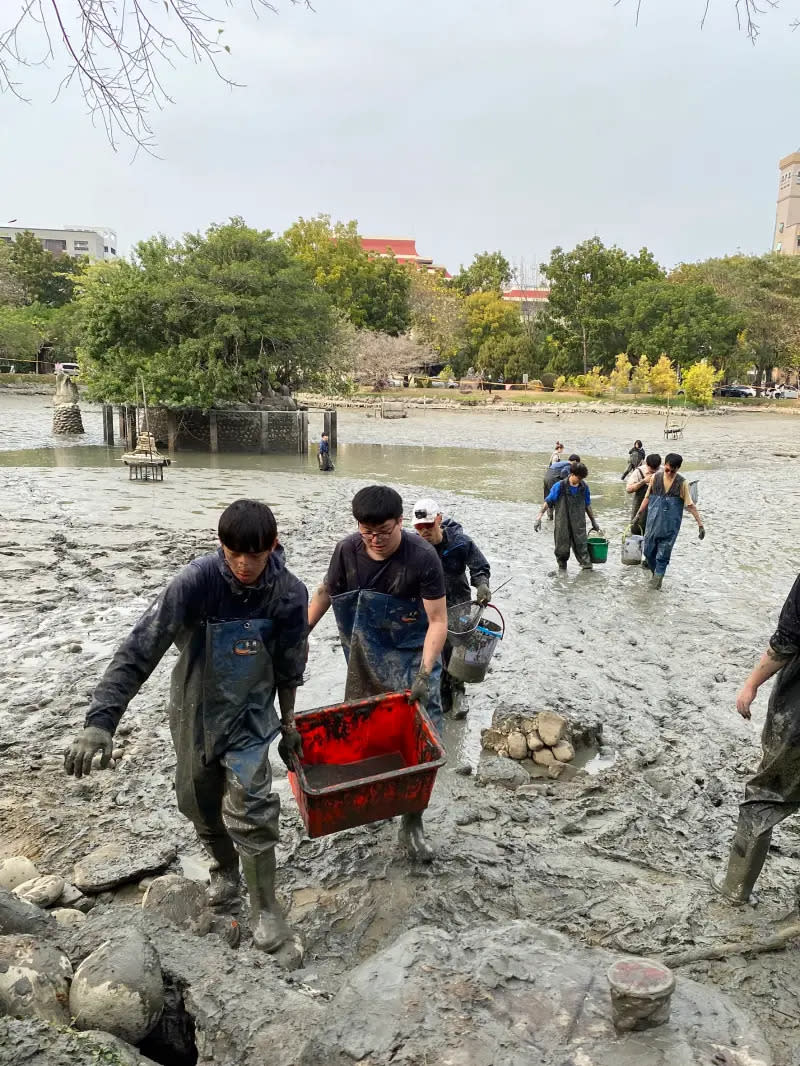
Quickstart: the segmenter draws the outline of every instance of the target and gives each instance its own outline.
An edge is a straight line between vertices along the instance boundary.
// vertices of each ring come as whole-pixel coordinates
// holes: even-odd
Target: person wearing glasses
[[[441,656],[447,634],[447,621],[444,574],[436,550],[423,539],[403,529],[403,503],[400,494],[387,485],[372,485],[358,491],[352,500],[352,511],[358,530],[336,543],[325,578],[313,594],[308,611],[309,630],[313,629],[332,605],[348,667],[344,699],[355,700],[410,689],[412,698],[425,707],[436,729],[441,731],[442,715],[440,694]],[[412,858],[428,863],[434,855],[425,838],[421,813],[402,815],[399,839]]]
[[[632,522],[633,527],[640,522],[646,511],[647,517],[642,566],[652,572],[651,587],[660,590],[682,522],[684,509],[690,512],[698,524],[700,541],[705,538],[705,528],[696,506],[691,498],[689,484],[678,471],[682,464],[682,455],[675,453],[670,453],[665,456],[663,469],[653,476],[644,499]]]
[[[470,582],[476,590],[476,603],[488,605],[491,595],[489,584],[491,574],[488,561],[472,539],[464,531],[462,526],[452,518],[444,518],[437,502],[429,497],[416,501],[413,512],[413,522],[416,532],[435,548],[443,567],[448,608],[471,601]],[[446,668],[453,650],[448,640],[444,645],[441,684],[441,696],[443,713],[451,713],[456,720],[466,718],[465,684],[450,675]],[[469,582],[466,576],[469,569]]]

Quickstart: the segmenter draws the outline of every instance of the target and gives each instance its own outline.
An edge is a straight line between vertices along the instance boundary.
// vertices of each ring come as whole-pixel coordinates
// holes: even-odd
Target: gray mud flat
[[[469,689],[469,719],[445,726],[448,766],[439,773],[425,825],[440,857],[428,868],[414,867],[398,852],[394,824],[376,824],[311,841],[306,836],[276,754],[276,787],[281,795],[280,890],[290,921],[306,942],[304,968],[290,978],[318,1005],[352,987],[362,967],[420,926],[463,941],[474,927],[503,930],[520,921],[566,936],[576,948],[658,956],[721,942],[760,941],[793,906],[800,854],[800,822],[789,820],[776,832],[756,908],[733,909],[712,895],[706,878],[726,854],[744,782],[757,764],[766,693],[759,697],[751,725],[734,714],[735,691],[765,645],[796,572],[800,527],[800,463],[772,453],[797,451],[795,420],[755,415],[691,421],[679,449],[700,481],[700,505],[709,533],[702,545],[687,519],[661,594],[651,593],[638,569],[621,565],[616,547],[628,514],[619,476],[632,437],[664,452],[660,419],[592,416],[562,419],[438,412],[437,461],[428,481],[422,475],[430,425],[422,413],[384,425],[354,412],[340,417],[340,438],[364,448],[352,470],[339,458],[335,475],[231,465],[175,465],[162,485],[128,484],[117,464],[73,466],[63,450],[49,449],[47,463],[3,452],[0,473],[0,651],[5,682],[0,695],[0,740],[4,773],[0,804],[0,856],[26,854],[44,871],[71,879],[75,862],[119,836],[135,835],[147,850],[173,843],[189,876],[203,877],[203,858],[190,826],[178,815],[171,786],[174,759],[165,715],[171,652],[131,706],[116,740],[124,753],[114,769],[77,782],[62,775],[62,751],[83,720],[91,691],[120,638],[168,578],[193,556],[214,547],[213,526],[221,507],[241,495],[257,496],[273,505],[291,569],[312,588],[319,581],[335,540],[353,528],[348,502],[353,491],[392,467],[409,511],[416,496],[433,494],[473,535],[491,561],[495,583],[514,576],[497,598],[508,628],[484,684]],[[500,704],[601,715],[613,765],[596,774],[502,790],[453,773],[464,762],[477,766],[480,732]],[[683,967],[677,974],[719,991],[767,1037],[775,1066],[795,1066],[800,986],[795,950],[768,955],[744,955]],[[555,574],[551,530],[533,534],[544,455],[557,437],[587,458],[597,518],[613,540],[608,564],[589,573]],[[301,709],[338,702],[344,689],[343,659],[332,617],[313,634]],[[273,961],[254,959],[245,939],[238,955],[227,950],[225,965],[244,967],[248,986],[277,979]],[[123,925],[139,913],[140,895],[132,885],[91,916]],[[201,1063],[249,1062],[209,1038]],[[412,1032],[397,1063],[434,1061]],[[213,933],[193,949],[214,977]],[[37,437],[36,407],[15,413],[19,425]],[[286,1018],[302,1018],[305,1004],[292,998]]]

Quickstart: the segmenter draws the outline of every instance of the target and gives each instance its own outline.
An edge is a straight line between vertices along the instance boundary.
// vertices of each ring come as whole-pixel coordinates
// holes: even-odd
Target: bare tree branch
[[[744,30],[748,38],[755,43],[760,33],[760,18],[771,9],[777,9],[780,5],[780,0],[732,0],[740,30]],[[703,11],[700,21],[701,29],[705,27],[711,7],[712,0],[703,0]],[[638,27],[642,7],[645,0],[635,0],[634,24]],[[626,0],[614,0],[614,6],[620,6]],[[800,19],[792,23],[793,30],[800,24]]]
[[[116,149],[121,140],[130,139],[139,147],[152,151],[154,137],[149,115],[154,107],[160,109],[172,102],[161,78],[165,66],[174,67],[176,58],[210,63],[216,74],[229,86],[237,85],[220,70],[219,59],[231,49],[222,42],[223,29],[220,18],[206,10],[205,0],[24,0],[11,25],[0,29],[0,91],[11,93],[24,100],[19,72],[32,66],[43,65],[63,70],[57,95],[77,85],[93,121],[100,121],[112,146]],[[249,0],[253,13],[279,11],[273,0]],[[23,36],[42,42],[42,54],[34,59],[22,43]],[[288,0],[312,10],[310,0]],[[237,0],[225,0],[226,6],[233,7]]]

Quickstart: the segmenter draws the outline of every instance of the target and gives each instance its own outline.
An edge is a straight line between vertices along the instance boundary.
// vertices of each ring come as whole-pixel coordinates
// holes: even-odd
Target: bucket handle
[[[500,619],[502,627],[499,639],[502,640],[505,634],[506,625],[505,622],[504,617],[498,608],[494,604],[490,602],[485,606],[494,610],[498,615]]]

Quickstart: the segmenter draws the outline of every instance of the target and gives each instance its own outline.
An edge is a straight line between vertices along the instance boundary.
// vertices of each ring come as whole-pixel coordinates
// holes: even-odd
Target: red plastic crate
[[[296,715],[296,725],[302,737],[303,759],[296,772],[289,772],[289,781],[309,836],[313,838],[409,812],[422,812],[428,804],[438,770],[445,762],[445,752],[427,715],[408,700],[408,693],[390,693],[367,699],[310,710]]]

